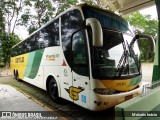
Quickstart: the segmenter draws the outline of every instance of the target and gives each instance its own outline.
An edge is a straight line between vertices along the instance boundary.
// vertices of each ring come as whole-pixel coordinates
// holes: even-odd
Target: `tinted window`
[[[109,12],[102,10],[93,8],[88,6],[84,6],[83,9],[84,15],[86,19],[89,18],[95,18],[101,23],[102,27],[110,29],[113,29],[117,31],[122,31],[131,33],[130,32],[128,27],[128,23],[123,19],[119,16],[115,14],[111,13],[113,12]]]
[[[59,46],[60,45],[59,34],[59,20],[57,20],[55,21],[49,25],[45,28],[46,30],[46,36],[45,37],[47,38],[46,42],[47,42],[49,46]]]
[[[40,46],[45,47],[55,46],[59,46],[60,45],[59,32],[59,19],[55,21],[48,25],[40,31],[40,35],[39,42]]]
[[[38,34],[38,36],[36,38],[36,43],[35,41],[36,45],[36,49],[41,49],[49,46],[47,45],[45,46],[46,39],[44,38],[44,34],[42,29]]]
[[[35,42],[36,38],[34,34],[33,36],[30,37],[29,42],[29,43],[30,48],[31,46],[30,51],[32,51],[36,50],[37,46],[36,41]]]
[[[82,28],[83,22],[81,15],[79,11],[80,10],[75,10],[71,11],[67,13],[61,17],[61,24],[62,40],[62,45],[65,57],[69,65],[71,65],[70,59],[71,41],[71,35],[77,30],[81,28]]]
[[[52,46],[58,46],[60,45],[59,34],[59,19],[56,20],[51,23],[35,34],[31,36],[21,43],[12,49],[11,54],[12,57],[18,55],[22,54],[36,50],[41,49]]]
[[[85,31],[80,31],[78,32],[73,35],[72,48],[72,54],[73,52],[72,58],[72,62],[73,66],[72,64],[73,68],[72,66],[73,69],[76,73],[81,75],[88,76],[88,64],[87,64],[88,62],[87,57],[88,59],[87,54],[88,53],[87,50],[86,39],[85,35]]]

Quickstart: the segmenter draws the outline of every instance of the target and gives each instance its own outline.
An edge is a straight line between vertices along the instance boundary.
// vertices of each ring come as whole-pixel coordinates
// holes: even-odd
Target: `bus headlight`
[[[104,95],[111,95],[115,93],[115,90],[106,88],[95,88],[93,91],[96,93]]]

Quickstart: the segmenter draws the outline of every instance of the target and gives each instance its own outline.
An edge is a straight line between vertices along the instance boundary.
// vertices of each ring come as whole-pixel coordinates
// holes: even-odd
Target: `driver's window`
[[[84,31],[80,31],[78,32],[73,35],[72,48],[72,54],[73,52],[72,57],[73,55],[72,62],[74,72],[76,72],[78,74],[86,76],[88,75],[88,67],[87,62],[88,64],[87,57],[87,52],[88,54],[87,49],[86,40],[85,33]]]

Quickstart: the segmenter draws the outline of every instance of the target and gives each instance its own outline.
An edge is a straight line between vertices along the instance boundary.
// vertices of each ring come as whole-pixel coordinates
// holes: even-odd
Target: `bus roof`
[[[122,17],[117,14],[116,15],[113,11],[106,9],[99,7],[101,6],[94,5],[90,5],[86,3],[83,4],[75,5],[62,12],[58,15],[56,16],[51,20],[35,31],[29,35],[27,36],[29,37],[27,37],[23,40],[18,43],[11,48],[13,48],[19,44],[26,40],[33,35],[39,31],[52,22],[66,13],[71,10],[76,9],[82,9],[84,7],[89,7],[104,11],[114,16],[119,17],[117,18],[124,20],[122,21],[126,21],[126,20],[122,18]]]

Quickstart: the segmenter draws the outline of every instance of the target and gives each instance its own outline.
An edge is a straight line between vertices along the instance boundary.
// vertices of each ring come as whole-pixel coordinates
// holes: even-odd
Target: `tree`
[[[134,12],[136,13],[133,13],[124,17],[125,19],[129,21],[129,22],[132,26],[133,30],[134,30],[135,34],[147,34],[153,37],[156,42],[157,37],[158,25],[158,21],[154,19],[152,19],[150,15],[142,15],[142,14],[138,12]],[[151,41],[146,41],[148,40],[144,39],[139,41],[138,42],[140,49],[141,53],[141,57],[143,61],[153,61],[153,54],[151,53],[152,47]]]
[[[0,36],[1,48],[0,46],[1,50],[1,54],[2,56],[0,57],[3,57],[3,61],[5,65],[10,62],[10,55],[12,46],[19,42],[20,42],[20,40],[18,36],[14,34],[10,33],[11,34],[5,33],[1,33]]]
[[[20,20],[19,18],[18,25],[22,25],[26,26],[28,30],[30,33],[39,28],[54,17],[53,13],[55,9],[56,8],[52,5],[51,0],[24,0],[24,3],[26,7],[23,11],[23,15],[22,13],[21,18]]]
[[[57,4],[57,6],[56,15],[57,15],[64,11],[68,8],[72,6],[73,5],[80,3],[84,3],[93,4],[98,2],[98,0],[62,0],[56,1],[58,0],[53,0],[53,3],[56,4]]]
[[[0,33],[4,32],[5,30],[5,21],[3,8],[4,6],[3,2],[0,2]]]
[[[17,0],[19,1],[13,0],[5,0],[7,1],[3,2],[4,6],[3,8],[5,13],[6,18],[7,30],[8,28],[7,32],[10,33],[14,33],[15,27],[19,16],[21,11],[22,7],[23,0]]]
[[[53,4],[55,3],[53,2],[57,2],[59,6],[59,8],[66,8],[66,7],[76,3],[78,1],[76,0],[63,0],[59,1],[45,0],[36,0],[38,1],[32,0],[6,0],[3,2],[1,2],[0,7],[0,15],[1,13],[0,20],[0,39],[1,45],[0,43],[1,48],[0,51],[1,59],[3,56],[3,62],[4,60],[5,64],[9,62],[10,58],[10,53],[11,47],[15,44],[21,40],[14,34],[14,31],[17,26],[26,26],[29,32],[30,33],[31,33],[42,26],[43,25],[54,17],[55,17],[57,11],[56,10]],[[7,32],[5,32],[5,27],[6,25]]]
[[[22,1],[23,0],[19,0],[19,2],[17,2],[14,0],[6,0],[2,2],[0,2],[0,67],[1,67],[7,63],[9,63],[10,59],[10,53],[11,47],[15,44],[20,41],[18,37],[14,33],[14,31],[19,14],[21,9]],[[7,31],[6,29],[7,27]]]
[[[57,8],[55,12],[56,14],[56,16],[67,9],[68,8],[72,5],[73,5],[79,2],[78,0],[62,0],[56,1],[58,0],[53,0],[53,4],[56,4]]]
[[[21,15],[21,19],[18,20],[18,24],[26,26],[28,31],[30,34],[34,31],[39,28],[47,22],[56,16],[60,13],[62,12],[72,5],[73,5],[80,2],[80,1],[91,2],[91,0],[58,0],[36,0],[38,1],[32,0],[24,0],[24,3],[26,7],[23,11],[23,14]]]

